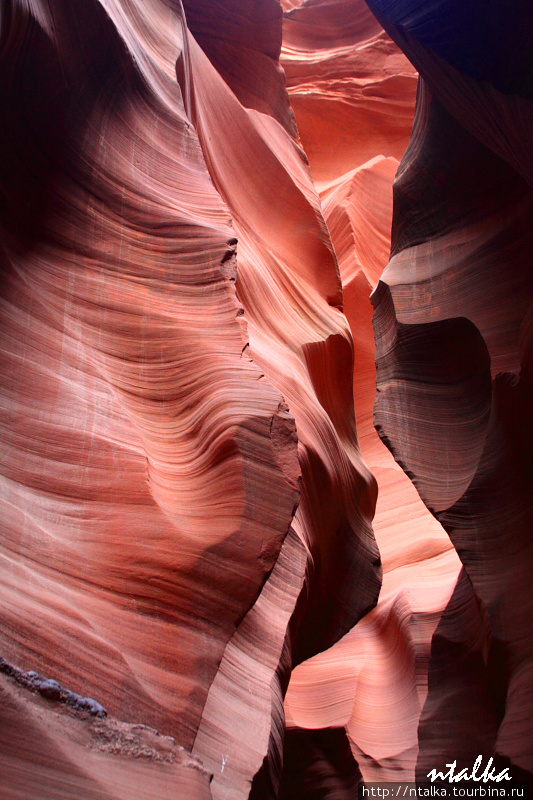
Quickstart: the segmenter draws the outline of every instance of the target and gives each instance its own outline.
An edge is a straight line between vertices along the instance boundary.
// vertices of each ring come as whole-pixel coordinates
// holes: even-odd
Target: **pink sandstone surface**
[[[518,45],[512,59],[505,35],[497,48],[498,2],[484,29],[450,26],[450,0],[408,11],[387,0],[294,0],[119,0],[11,0],[3,5],[0,49],[2,284],[0,305],[1,443],[0,787],[6,800],[142,800],[146,798],[196,800],[353,800],[363,780],[412,780],[458,756],[469,767],[478,753],[531,772],[531,614],[528,581],[531,524],[530,415],[531,384],[530,153],[531,109],[519,11],[508,22]],[[493,44],[500,79],[464,53],[477,34]]]

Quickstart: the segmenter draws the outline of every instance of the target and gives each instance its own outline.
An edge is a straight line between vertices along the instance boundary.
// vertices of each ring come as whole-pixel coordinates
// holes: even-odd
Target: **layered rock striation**
[[[4,6],[0,68],[2,75],[2,438],[2,656],[25,670],[35,670],[104,705],[113,719],[154,727],[190,751],[216,776],[209,787],[213,797],[247,797],[254,777],[277,790],[283,727],[282,698],[292,664],[330,645],[376,602],[380,581],[379,557],[370,526],[376,495],[375,483],[363,461],[356,441],[352,383],[353,344],[342,306],[342,291],[337,262],[303,152],[295,140],[295,128],[277,58],[281,44],[281,10],[275,2],[191,5],[156,2],[38,0]],[[89,791],[78,774],[51,755],[41,778],[70,798]],[[27,789],[15,777],[34,756],[30,747],[4,789],[8,799]],[[20,738],[39,737],[40,724],[27,706]],[[64,753],[61,715],[49,730],[54,748]],[[157,769],[138,777],[158,797]]]

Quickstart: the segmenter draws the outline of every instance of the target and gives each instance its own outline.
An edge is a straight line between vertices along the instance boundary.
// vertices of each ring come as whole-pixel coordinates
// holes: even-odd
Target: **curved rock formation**
[[[1,9],[0,62],[1,388],[0,786],[5,800],[135,800],[181,796],[190,800],[353,799],[361,780],[413,780],[453,759],[468,768],[480,752],[521,775],[531,772],[532,613],[527,570],[531,568],[531,413],[533,360],[531,251],[533,46],[527,0],[462,3],[383,0],[361,0],[282,0],[228,0],[6,0]],[[378,375],[377,434],[373,426],[377,358]],[[374,290],[376,351],[369,294]]]
[[[283,399],[242,352],[244,345],[232,280],[233,235],[227,210],[211,183],[195,131],[185,113],[174,67],[186,36],[183,20],[163,6],[132,9],[126,21],[118,6],[87,2],[74,13],[68,4],[55,4],[53,20],[15,5],[4,46],[4,152],[13,175],[4,183],[8,206],[3,248],[2,369],[4,375],[3,502],[5,572],[3,630],[5,656],[78,682],[117,714],[165,728],[191,746],[207,691],[228,640],[260,591],[289,527],[298,498],[296,442],[274,431],[295,426],[283,408]],[[29,197],[38,183],[38,215],[17,204],[22,188]],[[46,109],[48,96],[56,114]]]
[[[338,307],[342,299],[338,268],[305,159],[289,130],[278,121],[275,107],[269,116],[254,108],[244,109],[217,72],[210,71],[206,56],[217,63],[208,46],[205,53],[190,39],[194,84],[191,100],[192,115],[214,183],[228,205],[238,237],[238,292],[248,325],[251,358],[285,397],[296,420],[302,476],[302,497],[293,522],[294,536],[288,538],[269,585],[230,645],[211,689],[194,749],[216,773],[214,788],[219,781],[226,788],[258,770],[267,744],[272,765],[281,758],[282,720],[279,708],[292,661],[298,661],[330,645],[375,603],[378,586],[378,560],[369,525],[375,500],[374,485],[357,449],[351,378],[353,357],[349,328]],[[250,736],[250,690],[257,699],[257,726],[263,725],[260,748]],[[240,674],[248,663],[248,680],[241,686],[243,717],[234,699],[239,690],[227,675],[238,665]],[[272,670],[281,671],[271,691],[266,681],[254,678],[267,662]],[[300,603],[292,628],[294,635],[286,641],[286,629],[301,589],[305,592],[305,603]],[[234,716],[235,732],[231,748],[226,730],[228,713]],[[264,715],[273,713],[276,724],[273,730],[264,727]],[[262,630],[263,640],[260,651],[252,640]],[[224,754],[220,750],[220,737],[227,739]],[[277,778],[275,771],[270,779],[275,790]],[[229,123],[220,127],[220,114]],[[273,190],[280,199],[272,205]]]
[[[372,425],[375,390],[375,352],[370,295],[389,259],[393,181],[411,132],[418,76],[362,2],[353,2],[306,3],[285,13],[283,58],[289,90],[300,131],[321,196],[323,210],[338,257],[344,293],[344,309],[353,331],[355,347],[354,388],[359,438],[364,456],[378,481],[379,495],[373,526],[382,556],[384,577],[378,606],[337,644],[294,670],[286,699],[287,721],[295,730],[345,727],[354,757],[365,780],[414,780],[418,748],[418,727],[427,692],[429,655],[433,633],[454,589],[460,564],[446,534],[425,508],[412,485],[382,445]],[[286,752],[286,768],[294,786],[297,772],[292,764],[293,751]],[[331,762],[331,774],[338,768]]]
[[[154,727],[197,755],[214,775],[212,797],[246,797],[256,773],[275,788],[282,745],[282,698],[291,665],[334,643],[376,602],[380,578],[379,559],[370,526],[377,491],[356,444],[352,382],[353,345],[342,307],[342,291],[337,264],[303,152],[293,138],[294,127],[278,61],[282,18],[275,2],[231,4],[222,35],[213,37],[221,7],[215,3],[182,5],[160,1],[84,0],[74,7],[66,0],[17,2],[4,5],[0,62],[2,120],[2,374],[2,655],[26,670],[36,670],[103,704],[113,718]],[[37,777],[53,795],[62,779],[65,798],[93,791],[58,754],[71,726],[59,718],[50,729],[50,757]],[[8,787],[14,797],[27,790],[14,771]],[[33,714],[26,700],[19,699],[22,716]],[[71,750],[66,758],[71,764],[82,756]],[[152,771],[138,781],[156,780]]]
[[[398,159],[402,158],[411,130],[416,82],[414,69],[385,33],[363,0],[309,0],[299,3],[287,2],[284,26],[282,63],[286,72],[291,104],[296,115],[300,137],[311,164],[314,179],[320,192],[325,188],[323,184],[336,180],[380,154]]]
[[[451,750],[470,753],[472,742],[484,742],[484,755],[499,758],[520,774],[533,771],[531,704],[533,637],[529,576],[532,560],[531,380],[532,376],[532,278],[528,263],[531,246],[532,179],[530,146],[533,116],[532,49],[529,3],[491,3],[489,9],[477,2],[462,6],[457,20],[457,5],[444,0],[424,8],[415,3],[395,4],[380,0],[369,4],[423,76],[412,140],[397,176],[391,261],[374,296],[378,360],[378,397],[375,415],[382,435],[413,479],[423,499],[449,533],[475,594],[478,611],[466,612],[467,583],[460,584],[434,645],[434,668],[453,670],[457,681],[446,709],[430,693],[420,732],[422,769],[435,755],[436,739],[443,762]],[[458,706],[468,693],[471,713],[458,724]],[[488,698],[485,715],[477,713],[482,697]]]

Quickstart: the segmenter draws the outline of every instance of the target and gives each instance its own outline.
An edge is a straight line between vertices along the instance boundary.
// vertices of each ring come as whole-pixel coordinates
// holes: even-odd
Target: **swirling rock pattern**
[[[466,571],[434,642],[434,679],[446,669],[457,677],[447,708],[430,692],[420,732],[420,772],[436,754],[438,736],[443,760],[450,752],[471,753],[472,742],[483,743],[484,755],[499,758],[521,774],[533,771],[532,688],[533,640],[530,582],[532,547],[531,393],[532,389],[532,280],[530,267],[532,203],[531,136],[533,116],[532,49],[529,3],[519,3],[511,9],[497,1],[486,7],[474,2],[460,7],[445,0],[426,6],[371,0],[371,8],[423,75],[413,135],[395,184],[395,214],[391,261],[374,295],[378,364],[378,397],[375,414],[382,435],[411,476],[425,502],[449,533]],[[467,695],[471,714],[460,717],[460,706]]]
[[[292,427],[281,396],[242,353],[244,343],[231,274],[234,236],[226,208],[210,182],[195,131],[186,116],[174,66],[185,45],[184,21],[162,4],[146,10],[86,2],[74,13],[69,4],[53,4],[53,18],[14,6],[4,50],[4,85],[10,89],[5,108],[5,144],[12,173],[40,185],[39,214],[6,225],[3,251],[2,372],[10,378],[4,385],[2,492],[5,570],[3,629],[6,655],[15,661],[81,681],[115,713],[166,727],[185,744],[192,745],[205,695],[226,644],[263,585],[289,527],[298,497],[295,441],[273,436],[279,418]],[[10,213],[15,213],[20,185],[5,181]],[[30,176],[23,136],[32,141]],[[32,92],[25,92],[28,70],[33,71]],[[57,115],[44,110],[49,95]]]
[[[294,138],[295,129],[277,58],[281,41],[281,11],[275,2],[224,4],[225,27],[219,36],[220,3],[184,5],[156,0],[15,1],[4,4],[0,61],[2,119],[2,285],[0,349],[2,364],[2,535],[1,652],[9,661],[53,677],[76,693],[96,697],[114,718],[155,727],[195,754],[214,775],[212,797],[247,797],[255,774],[275,791],[279,778],[283,723],[282,697],[292,664],[332,644],[375,604],[380,582],[379,557],[370,526],[376,498],[375,485],[356,443],[352,380],[353,344],[343,307],[338,266],[304,154]],[[68,727],[61,717],[49,730],[46,763],[37,777],[50,796],[78,797],[94,792],[72,765],[83,756],[78,748],[63,757]],[[24,765],[34,757],[22,748],[7,788],[16,796],[25,790]],[[154,781],[152,795],[164,797],[168,787],[152,768],[138,782]],[[14,743],[29,739],[39,727],[28,717]],[[120,784],[120,769],[105,761],[108,786]],[[204,778],[186,797],[207,797]],[[29,704],[20,698],[21,717],[30,715]]]
[[[205,52],[191,38],[191,56],[195,74],[192,115],[215,186],[229,206],[238,239],[238,292],[248,325],[251,358],[282,393],[296,419],[302,477],[302,497],[293,521],[293,534],[288,537],[269,584],[232,641],[209,694],[194,749],[214,772],[213,792],[230,792],[230,786],[241,781],[245,792],[247,775],[258,772],[267,746],[270,758],[261,778],[275,793],[282,747],[282,696],[291,662],[297,662],[330,645],[375,603],[379,582],[379,562],[369,523],[374,510],[375,484],[363,462],[356,442],[352,381],[353,348],[347,321],[339,309],[342,293],[338,267],[306,161],[291,133],[292,128],[279,122],[276,107],[268,115],[253,106],[244,109],[217,71],[210,70],[208,58],[217,63],[208,46]],[[275,677],[261,689],[255,675],[270,658]],[[227,676],[236,668],[241,677],[242,707],[234,702],[237,690]],[[257,715],[257,735],[263,737],[262,750],[248,734],[253,706]],[[247,4],[235,4],[235,24],[248,25]],[[226,719],[233,712],[234,732],[230,748]],[[261,653],[252,639],[259,630],[263,631]],[[262,724],[265,712],[273,715],[274,729]],[[286,638],[286,623],[292,618],[292,637]],[[300,591],[306,602],[296,603]],[[221,753],[220,738],[227,742]],[[250,693],[256,698],[251,706]]]

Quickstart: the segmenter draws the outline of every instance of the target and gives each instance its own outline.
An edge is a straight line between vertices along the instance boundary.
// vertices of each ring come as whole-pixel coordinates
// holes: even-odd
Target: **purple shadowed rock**
[[[61,695],[60,699],[67,704],[71,706],[75,706],[80,698],[80,695],[72,691],[62,688]]]
[[[93,699],[85,697],[80,697],[75,704],[78,709],[82,710],[87,711],[92,715],[100,717],[104,717],[107,716],[107,712],[105,708],[99,703]]]
[[[37,689],[40,694],[48,699],[53,700],[58,700],[62,699],[62,688],[60,684],[55,680],[51,679],[47,679],[38,685]]]
[[[42,696],[50,700],[62,702],[74,708],[87,712],[92,715],[101,718],[107,716],[107,710],[93,698],[83,697],[76,693],[65,688],[55,679],[47,679],[34,670],[27,672],[0,657],[0,671],[12,677],[19,683],[33,692],[37,691]]]

